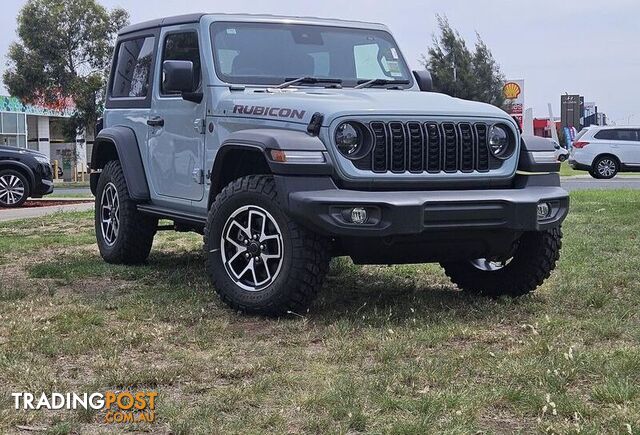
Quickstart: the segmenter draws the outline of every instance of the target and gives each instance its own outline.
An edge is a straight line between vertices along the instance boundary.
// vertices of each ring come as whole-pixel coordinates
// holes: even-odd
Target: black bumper
[[[46,195],[51,194],[54,190],[54,184],[52,180],[42,179],[38,181],[37,180],[34,190],[31,194],[31,197],[35,198],[39,198]]]
[[[558,185],[520,183],[520,188],[481,190],[397,191],[357,191],[340,189],[328,178],[277,177],[281,197],[285,196],[290,216],[301,224],[322,234],[330,236],[363,237],[381,237],[419,234],[445,230],[506,230],[517,232],[542,230],[560,225],[568,213],[569,203],[568,193]],[[366,224],[354,224],[349,222],[349,210],[355,207],[365,208],[369,217]],[[537,216],[537,205],[542,202],[550,203],[552,210],[550,216],[540,221]]]

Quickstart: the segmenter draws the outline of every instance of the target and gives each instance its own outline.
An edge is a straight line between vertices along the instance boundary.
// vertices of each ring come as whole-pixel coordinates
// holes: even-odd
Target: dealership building
[[[86,168],[87,158],[87,148],[84,138],[78,138],[75,143],[67,140],[64,135],[65,125],[69,120],[72,114],[73,106],[62,103],[57,107],[48,107],[24,103],[18,98],[0,95],[0,145],[36,150],[48,156],[52,163],[57,160],[67,179],[71,176],[73,162],[77,161],[78,169]],[[76,159],[72,158],[75,152]]]

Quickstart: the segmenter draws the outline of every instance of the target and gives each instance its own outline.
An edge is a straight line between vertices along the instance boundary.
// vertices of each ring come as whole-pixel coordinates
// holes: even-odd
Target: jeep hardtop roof
[[[389,31],[385,25],[378,23],[359,21],[310,17],[286,16],[262,14],[235,14],[213,13],[194,13],[189,14],[173,16],[151,20],[127,26],[118,31],[120,36],[136,32],[160,27],[192,23],[198,23],[204,16],[209,16],[213,17],[215,21],[225,20],[239,21],[279,22],[285,24],[300,24],[325,25],[341,27],[372,28]]]

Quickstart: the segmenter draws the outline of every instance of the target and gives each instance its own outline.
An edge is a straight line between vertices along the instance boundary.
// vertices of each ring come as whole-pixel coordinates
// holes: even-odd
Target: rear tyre
[[[516,297],[524,295],[533,291],[547,279],[555,268],[560,254],[562,234],[561,228],[557,227],[549,230],[523,233],[511,258],[498,260],[480,259],[469,261],[442,263],[446,274],[461,290],[472,293],[492,297],[496,297],[504,295]]]
[[[206,261],[206,269],[216,291],[224,302],[234,309],[249,313],[275,316],[291,313],[304,314],[321,287],[328,269],[330,258],[328,241],[300,226],[287,216],[279,204],[273,178],[266,175],[252,175],[235,180],[222,190],[210,209],[205,229],[204,242]]]
[[[609,156],[603,156],[598,158],[594,161],[591,172],[591,175],[599,179],[610,179],[614,177],[618,174],[619,169],[619,165],[618,161],[614,158]]]
[[[28,198],[30,194],[30,187],[27,178],[21,173],[10,169],[0,171],[0,207],[9,208],[13,208],[22,206]]]
[[[95,206],[95,228],[97,241],[101,256],[106,262],[116,264],[140,264],[145,262],[149,255],[157,228],[158,219],[139,213],[136,204],[130,197],[123,172],[119,161],[110,161],[104,168],[97,183]]]

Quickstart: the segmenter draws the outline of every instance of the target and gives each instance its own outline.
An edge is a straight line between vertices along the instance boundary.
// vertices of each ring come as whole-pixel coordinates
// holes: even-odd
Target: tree
[[[75,139],[75,130],[82,130],[94,125],[102,112],[104,104],[104,90],[117,30],[128,23],[128,13],[121,8],[108,11],[94,0],[29,0],[19,13],[17,20],[18,41],[11,44],[8,54],[8,68],[3,77],[5,85],[11,94],[27,102],[54,105],[62,99],[71,98],[76,105],[72,119],[70,136]]]
[[[422,55],[422,64],[431,72],[436,90],[455,97],[484,102],[500,107],[504,107],[505,99],[501,90],[505,80],[499,66],[490,50],[477,32],[477,40],[473,52],[468,48],[464,39],[457,31],[452,28],[447,18],[438,15],[437,18],[440,36],[433,35],[433,46],[428,49],[428,56]]]

